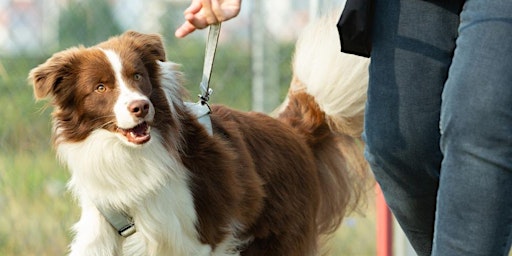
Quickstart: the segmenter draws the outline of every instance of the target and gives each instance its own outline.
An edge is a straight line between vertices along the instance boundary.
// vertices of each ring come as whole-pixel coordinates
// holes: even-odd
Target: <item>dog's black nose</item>
[[[149,101],[145,100],[138,100],[131,102],[128,106],[128,111],[129,109],[130,113],[136,117],[143,118],[148,114],[150,108],[150,104]]]

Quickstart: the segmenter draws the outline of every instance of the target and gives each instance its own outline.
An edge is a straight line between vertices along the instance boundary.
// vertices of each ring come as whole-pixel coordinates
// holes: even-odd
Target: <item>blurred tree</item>
[[[176,42],[176,38],[174,35],[175,29],[184,22],[183,14],[183,10],[188,7],[189,2],[184,2],[182,3],[170,1],[165,1],[165,8],[164,15],[160,16],[158,20],[162,27],[162,36],[167,39],[172,39],[168,43]]]
[[[81,44],[88,46],[93,45],[106,39],[122,32],[120,26],[114,18],[111,7],[107,1],[103,0],[70,0],[65,8],[62,9],[59,20],[59,32],[60,48],[65,48]]]

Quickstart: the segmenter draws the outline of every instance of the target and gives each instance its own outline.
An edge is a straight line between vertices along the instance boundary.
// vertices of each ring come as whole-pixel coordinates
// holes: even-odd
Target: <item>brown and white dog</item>
[[[358,140],[361,131],[367,79],[367,59],[340,54],[335,27],[323,20],[310,25],[298,42],[293,65],[294,76],[288,96],[275,118],[259,113],[238,111],[217,105],[211,107],[212,136],[184,104],[185,93],[176,63],[167,62],[161,38],[157,35],[128,32],[92,47],[77,47],[59,52],[30,72],[29,78],[33,85],[36,99],[50,98],[53,108],[53,141],[59,158],[71,171],[70,189],[77,198],[82,208],[81,218],[74,228],[76,235],[70,249],[72,255],[265,255],[288,256],[317,254],[320,237],[334,231],[360,192],[356,175],[367,170]],[[126,213],[132,218],[137,232],[125,239],[112,227],[98,208]]]

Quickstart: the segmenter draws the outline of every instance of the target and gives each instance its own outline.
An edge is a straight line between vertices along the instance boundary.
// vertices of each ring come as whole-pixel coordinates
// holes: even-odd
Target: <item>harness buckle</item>
[[[118,234],[125,238],[126,238],[132,235],[137,232],[136,231],[135,225],[133,222],[128,225],[124,227],[122,227],[119,231],[118,229]]]

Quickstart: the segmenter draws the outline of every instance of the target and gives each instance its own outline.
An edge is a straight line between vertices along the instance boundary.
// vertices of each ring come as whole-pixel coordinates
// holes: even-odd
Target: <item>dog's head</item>
[[[56,137],[60,140],[75,142],[83,140],[95,130],[100,129],[105,129],[116,134],[129,145],[143,145],[151,139],[150,128],[153,124],[156,112],[168,105],[160,84],[161,70],[161,62],[165,61],[165,53],[161,38],[157,35],[142,34],[131,31],[89,48],[81,47],[72,48],[55,54],[44,63],[30,71],[29,80],[32,82],[36,99],[51,98],[55,109],[53,114]],[[166,70],[167,74],[172,71]]]

